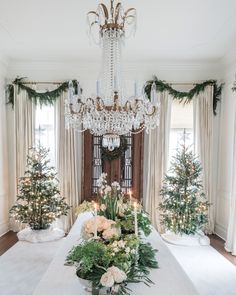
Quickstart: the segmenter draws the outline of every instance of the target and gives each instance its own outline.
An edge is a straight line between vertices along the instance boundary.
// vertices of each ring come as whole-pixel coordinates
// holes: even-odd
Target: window
[[[55,110],[54,106],[41,106],[37,105],[36,107],[35,114],[35,144],[40,143],[40,145],[44,147],[49,149],[49,156],[51,163],[54,167],[56,163],[55,158]]]
[[[170,134],[169,143],[169,155],[168,168],[170,165],[170,163],[172,159],[175,155],[177,150],[184,141],[185,139],[185,144],[193,149],[193,144],[194,140],[193,133],[193,105],[192,103],[186,104],[181,104],[177,101],[173,101],[172,107],[171,120]]]

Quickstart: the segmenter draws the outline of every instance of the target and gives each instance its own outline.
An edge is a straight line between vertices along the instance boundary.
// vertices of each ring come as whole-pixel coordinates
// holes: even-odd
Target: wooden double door
[[[143,187],[143,142],[144,138],[143,133],[132,135],[130,134],[125,136],[126,145],[126,149],[119,158],[112,160],[103,159],[101,145],[101,137],[92,135],[87,130],[84,134],[84,147],[83,192],[83,200],[89,200],[93,199],[98,191],[97,181],[101,174],[103,172],[107,173],[107,177],[108,185],[114,181],[118,181],[121,185],[122,190],[126,195],[131,190],[134,197],[138,199],[142,199]]]

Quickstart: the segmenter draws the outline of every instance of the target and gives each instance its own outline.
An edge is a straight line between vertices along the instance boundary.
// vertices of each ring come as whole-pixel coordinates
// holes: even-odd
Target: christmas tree
[[[162,222],[165,228],[177,234],[194,234],[208,222],[208,212],[209,204],[206,200],[201,181],[201,173],[202,171],[201,164],[191,150],[183,144],[181,148],[177,150],[177,154],[176,155],[171,163],[171,167],[168,175],[165,176],[162,189],[161,191],[162,199],[160,206]]]
[[[10,210],[10,214],[16,220],[29,225],[32,230],[40,230],[49,228],[51,224],[54,220],[62,215],[67,215],[68,209],[70,208],[66,203],[64,198],[60,196],[60,192],[58,188],[58,182],[56,175],[55,168],[49,166],[48,150],[39,146],[36,148],[32,148],[29,150],[29,154],[27,158],[27,169],[24,176],[19,181],[19,192],[16,203]]]

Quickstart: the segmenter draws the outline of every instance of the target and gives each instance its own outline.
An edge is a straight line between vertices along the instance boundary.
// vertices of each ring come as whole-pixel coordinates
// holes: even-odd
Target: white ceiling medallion
[[[87,98],[83,97],[79,89],[76,95],[71,81],[69,91],[69,96],[65,104],[65,112],[67,125],[75,128],[79,131],[89,130],[93,134],[103,136],[102,144],[110,150],[114,150],[115,148],[120,146],[120,136],[130,133],[138,133],[145,129],[147,130],[155,128],[159,123],[159,105],[154,84],[152,88],[151,102],[144,94],[139,95],[137,89],[137,84],[135,83],[134,95],[130,97],[126,97],[124,89],[121,56],[123,44],[126,38],[135,33],[136,21],[136,9],[130,8],[125,11],[120,2],[115,4],[114,0],[110,0],[110,8],[100,3],[96,11],[90,11],[88,15],[89,35],[102,49],[103,56],[102,61],[102,69],[100,78],[97,82],[96,89],[96,96]]]

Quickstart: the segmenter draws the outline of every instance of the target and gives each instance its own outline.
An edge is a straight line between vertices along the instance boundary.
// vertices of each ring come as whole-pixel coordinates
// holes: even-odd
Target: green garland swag
[[[126,140],[125,136],[120,136],[120,146],[112,151],[110,151],[102,146],[102,138],[100,144],[101,150],[102,160],[105,160],[112,161],[119,158],[124,154],[128,147],[127,144],[127,138]]]
[[[168,91],[169,93],[173,98],[174,99],[179,100],[179,102],[188,103],[192,100],[194,96],[199,94],[201,92],[209,85],[213,85],[214,89],[213,100],[213,112],[215,116],[216,114],[217,103],[220,101],[220,97],[222,90],[223,84],[217,85],[217,81],[215,80],[208,80],[200,84],[196,84],[189,92],[184,92],[175,90],[171,85],[165,82],[160,80],[155,76],[154,76],[153,80],[147,81],[144,90],[145,93],[150,100],[151,96],[151,88],[153,83],[157,84],[156,85],[157,92],[161,92]]]
[[[26,91],[28,95],[30,100],[32,100],[37,106],[38,102],[41,105],[53,105],[56,100],[61,94],[62,93],[68,89],[69,85],[68,81],[64,82],[57,88],[55,90],[43,92],[44,93],[38,92],[25,84],[24,83],[25,77],[22,78],[16,78],[12,83],[7,85],[7,89],[6,90],[8,99],[7,103],[12,105],[13,108],[14,106],[14,85],[18,85],[18,91],[24,90]],[[77,92],[77,85],[78,85],[76,80],[72,80],[75,91],[76,94]]]

